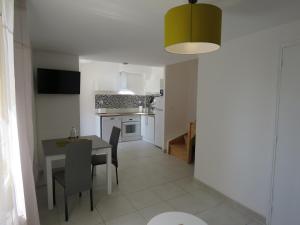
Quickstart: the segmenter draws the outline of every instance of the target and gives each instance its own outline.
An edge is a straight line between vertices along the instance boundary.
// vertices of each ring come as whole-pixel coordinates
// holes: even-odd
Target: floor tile
[[[250,223],[246,224],[248,225],[264,225],[262,223],[256,222],[252,222]]]
[[[264,225],[262,223],[256,222],[251,222],[249,223],[245,225]]]
[[[224,199],[221,197],[217,195],[215,195],[207,191],[200,189],[198,189],[191,193],[191,194],[193,197],[198,203],[199,211],[201,212],[214,207],[224,202]]]
[[[141,209],[155,204],[161,202],[161,199],[150,190],[146,190],[142,191],[126,195],[126,198],[130,200],[133,206],[137,209]]]
[[[121,196],[120,197],[116,197],[107,199],[103,199],[103,201],[98,202],[97,206],[96,207],[101,216],[105,221],[113,219],[127,214],[133,212],[137,210],[132,206],[132,205],[129,200]]]
[[[117,218],[116,218],[112,220],[107,222],[106,225],[146,225],[147,223],[145,219],[140,215],[136,213],[131,213],[133,214],[128,214],[124,216]]]
[[[96,225],[103,224],[103,221],[101,217],[95,209],[93,212],[82,212],[79,210],[77,211],[72,212],[74,213],[69,214],[69,220],[67,221],[65,221],[65,217],[64,213],[61,213],[60,216],[60,224],[63,225],[69,225],[67,224],[74,225],[83,225],[81,224],[88,225]]]
[[[152,187],[151,186],[148,181],[146,177],[147,176],[142,175],[140,176],[134,176],[129,178],[125,180],[121,180],[118,187],[121,192],[124,193],[132,193],[136,192],[141,191],[150,187]]]
[[[188,178],[179,179],[173,183],[178,186],[184,190],[188,192],[190,192],[190,193],[203,188],[203,186],[197,181],[192,177],[186,177]]]
[[[224,197],[211,189],[201,184],[193,178],[193,166],[172,156],[165,154],[155,146],[143,141],[119,143],[118,153],[120,166],[118,170],[119,174],[119,185],[116,184],[115,174],[113,171],[113,190],[112,195],[107,195],[106,172],[105,166],[98,166],[96,174],[93,184],[94,192],[94,212],[90,211],[88,192],[84,192],[80,199],[78,195],[69,197],[69,213],[70,219],[68,223],[64,223],[64,205],[63,190],[58,184],[56,193],[57,205],[53,210],[48,210],[47,201],[47,190],[45,186],[37,187],[37,196],[41,225],[59,225],[66,224],[77,225],[81,224],[88,225],[146,225],[149,220],[156,215],[168,211],[181,211],[191,213],[198,216],[209,223],[209,225],[263,225],[254,222],[253,215],[249,215],[239,208],[224,199]]]
[[[186,192],[184,190],[177,186],[172,183],[165,183],[167,184],[160,185],[153,188],[151,190],[162,199],[164,200],[168,200],[186,194]]]
[[[199,208],[199,204],[192,195],[188,194],[172,199],[166,202],[169,204],[176,210],[179,211],[193,214],[197,214],[198,212],[202,211],[202,207]]]
[[[60,224],[59,215],[58,210],[56,209],[51,210],[45,209],[39,209],[39,213],[40,221],[41,225],[49,225]]]
[[[68,200],[69,212],[69,221],[67,222],[65,221],[65,217],[64,204],[59,205],[59,214],[60,224],[66,224],[79,225],[83,224],[88,225],[96,225],[101,224],[104,222],[101,216],[96,209],[95,205],[94,204],[94,209],[92,212],[90,209],[90,200],[86,192],[84,196],[84,193],[80,199],[78,196],[74,196]]]
[[[155,216],[165,212],[174,211],[174,210],[171,206],[164,202],[158,204],[156,204],[152,206],[139,210],[139,212],[148,222]]]
[[[244,215],[243,215],[229,206],[228,204],[224,203],[214,208],[210,209],[205,212],[198,214],[200,218],[201,218],[211,225],[245,225],[250,223],[251,222],[250,218]]]

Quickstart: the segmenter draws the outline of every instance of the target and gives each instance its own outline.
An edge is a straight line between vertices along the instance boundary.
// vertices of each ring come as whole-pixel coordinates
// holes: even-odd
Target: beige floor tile
[[[198,203],[199,208],[200,212],[201,212],[214,207],[224,202],[224,199],[218,195],[215,195],[207,191],[200,189],[198,189],[191,193],[191,194],[193,197]]]
[[[252,222],[248,224],[246,225],[264,225],[262,223],[256,222]]]
[[[264,224],[257,222],[251,222],[246,225],[264,225]]]
[[[47,191],[45,186],[37,188],[37,194],[38,204],[41,221],[41,225],[57,225],[66,224],[77,225],[81,224],[88,225],[146,225],[149,220],[156,215],[168,211],[181,211],[194,214],[207,221],[209,225],[263,225],[255,222],[254,218],[224,201],[222,196],[202,185],[193,178],[193,166],[179,160],[172,156],[165,154],[155,146],[143,141],[130,142],[120,143],[118,151],[119,155],[119,185],[116,185],[115,174],[113,170],[113,191],[112,195],[107,195],[106,190],[106,170],[105,166],[98,166],[93,185],[94,189],[94,212],[90,211],[88,192],[83,194],[82,199],[75,196],[70,197],[69,202],[69,208],[70,222],[64,223],[64,212],[63,189],[57,184],[57,206],[52,210],[48,210],[47,205]]]
[[[178,186],[187,192],[189,192],[190,193],[203,188],[203,186],[197,181],[192,177],[185,177],[187,178],[179,179],[173,183]]]
[[[132,212],[136,211],[135,209],[130,202],[130,201],[125,198],[121,196],[120,197],[116,197],[107,199],[103,199],[103,201],[98,202],[97,206],[96,207],[102,218],[106,221],[125,215]]]
[[[151,188],[152,191],[162,199],[164,200],[168,200],[186,194],[186,193],[184,190],[177,186],[172,183],[167,183],[162,185],[156,186],[153,188]]]
[[[56,209],[51,210],[45,209],[41,209],[40,207],[39,212],[40,221],[41,225],[53,225],[60,224],[59,215],[58,210]]]
[[[67,224],[74,225],[83,225],[81,224],[88,225],[96,225],[103,224],[103,221],[100,215],[97,211],[96,209],[92,212],[83,212],[79,210],[74,211],[70,214],[69,215],[69,221],[65,221],[65,217],[64,213],[61,213],[59,217],[60,217],[60,224],[63,225],[69,225]]]
[[[184,195],[167,201],[168,204],[175,209],[175,210],[193,214],[197,214],[198,212],[202,211],[202,206],[199,207],[199,204],[192,195],[188,194]]]
[[[148,222],[155,216],[165,212],[174,211],[174,209],[169,205],[165,202],[161,202],[163,203],[156,204],[152,206],[139,210],[139,212],[146,220]]]
[[[107,222],[106,225],[146,225],[147,223],[145,219],[140,215],[136,213],[132,213],[118,218],[116,218]]]
[[[208,224],[213,225],[246,225],[250,223],[252,223],[251,222],[250,218],[242,214],[236,210],[232,208],[228,205],[228,204],[224,203],[214,208],[210,209],[205,212],[199,214],[197,215],[208,223]]]
[[[68,200],[69,214],[69,221],[67,222],[65,221],[65,217],[64,204],[60,204],[59,207],[59,214],[60,224],[66,224],[79,225],[83,224],[88,225],[96,225],[101,224],[104,222],[101,216],[96,209],[96,204],[94,204],[94,209],[92,212],[90,209],[90,201],[89,197],[87,193],[83,193],[82,197],[80,198],[77,196],[73,196]]]
[[[150,185],[149,183],[146,176],[142,175],[138,176],[134,176],[127,179],[121,180],[118,187],[121,192],[124,193],[134,193],[148,188],[151,187],[151,183]]]
[[[133,206],[137,209],[141,209],[155,204],[161,202],[161,199],[150,190],[146,190],[138,192],[129,194],[128,195],[127,193],[126,198],[130,200]]]

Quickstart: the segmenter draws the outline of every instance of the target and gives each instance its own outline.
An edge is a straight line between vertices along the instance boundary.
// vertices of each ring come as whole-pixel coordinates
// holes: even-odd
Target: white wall
[[[82,60],[80,63],[81,79],[80,109],[80,118],[81,134],[83,135],[100,134],[100,122],[98,117],[95,113],[95,92],[110,92],[115,93],[119,90],[120,76],[120,71],[136,74],[131,76],[131,81],[129,86],[136,90],[140,90],[142,95],[148,92],[159,92],[160,86],[160,79],[164,78],[164,68],[158,67],[153,67],[138,65],[125,65],[118,63]],[[139,78],[135,83],[134,81],[134,76],[140,76],[145,80],[142,83]],[[139,84],[144,83],[144,87],[134,87],[134,83]]]
[[[41,143],[42,140],[52,138],[69,137],[72,126],[79,128],[80,126],[80,120],[79,95],[45,94],[37,94],[37,91],[35,95],[36,107],[36,121],[38,142],[39,160],[40,168],[43,169],[44,161]],[[45,68],[78,71],[79,69],[79,56],[71,55],[61,53],[35,50],[33,52],[33,70],[35,75],[37,68]]]
[[[262,215],[267,216],[271,179],[274,127],[275,121],[277,76],[279,65],[280,45],[285,42],[300,38],[300,21],[290,24],[263,31],[224,43],[221,49],[215,53],[200,55],[199,60],[197,114],[197,134],[195,170],[195,177],[249,208]]]
[[[165,141],[164,141],[166,150],[167,146],[169,140],[174,138],[187,132],[188,126],[189,123],[196,120],[196,109],[197,87],[197,82],[198,60],[192,60],[184,62],[170,65],[166,66],[165,71],[166,78],[165,79]]]
[[[100,90],[103,91],[117,91],[118,86],[119,68],[119,64],[115,63],[99,62],[88,62],[86,63],[80,63],[81,81],[80,107],[80,125],[81,129],[80,131],[81,135],[89,135],[96,134],[100,133],[100,121],[98,117],[95,113],[95,92]]]

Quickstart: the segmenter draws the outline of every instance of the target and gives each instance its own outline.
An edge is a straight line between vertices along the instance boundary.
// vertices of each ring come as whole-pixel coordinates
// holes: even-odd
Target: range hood
[[[118,94],[125,95],[134,95],[139,93],[134,93],[136,92],[129,87],[133,87],[133,83],[131,77],[136,76],[141,76],[141,74],[136,73],[132,73],[124,71],[121,71],[120,73],[119,86],[118,90]]]

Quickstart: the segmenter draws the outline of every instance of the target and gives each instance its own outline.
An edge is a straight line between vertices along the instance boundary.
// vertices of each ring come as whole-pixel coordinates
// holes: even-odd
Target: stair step
[[[186,151],[186,144],[184,143],[174,143],[176,144],[171,144],[170,147],[174,149],[183,150],[181,151]]]
[[[186,145],[183,143],[178,143],[174,144],[171,144],[170,146],[170,150],[169,154],[186,161],[188,156],[187,153]]]
[[[188,135],[186,133],[184,136],[184,141],[186,145],[188,141]]]

